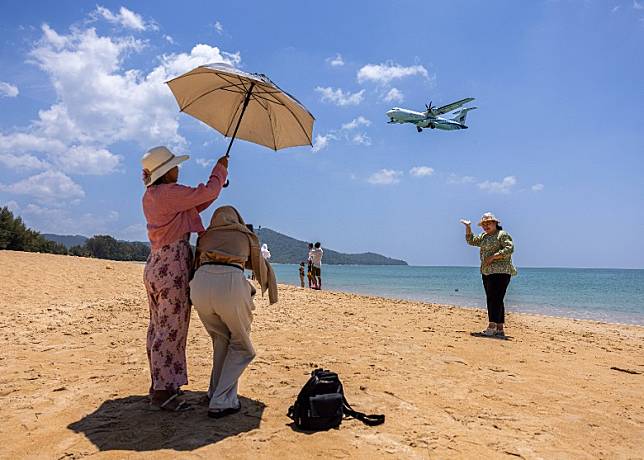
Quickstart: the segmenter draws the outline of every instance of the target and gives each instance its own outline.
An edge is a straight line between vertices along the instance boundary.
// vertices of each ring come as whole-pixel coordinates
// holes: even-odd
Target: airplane
[[[456,130],[469,128],[465,124],[466,116],[468,112],[478,107],[463,108],[454,114],[454,118],[448,118],[439,116],[453,111],[474,100],[474,98],[466,98],[441,107],[432,107],[432,103],[426,104],[426,111],[421,112],[395,107],[385,113],[390,119],[389,123],[411,123],[415,125],[418,132],[422,132],[423,128],[439,129],[446,130]]]

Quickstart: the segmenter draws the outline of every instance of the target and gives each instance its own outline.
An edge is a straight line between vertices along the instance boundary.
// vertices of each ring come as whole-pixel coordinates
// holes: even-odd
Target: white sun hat
[[[146,187],[150,186],[157,180],[173,168],[189,158],[189,155],[175,156],[166,146],[159,146],[151,149],[145,153],[141,161],[143,168],[143,180]]]
[[[499,219],[494,216],[495,215],[490,212],[486,212],[488,213],[483,214],[478,224],[480,227],[485,222],[495,222],[499,225],[501,223]]]

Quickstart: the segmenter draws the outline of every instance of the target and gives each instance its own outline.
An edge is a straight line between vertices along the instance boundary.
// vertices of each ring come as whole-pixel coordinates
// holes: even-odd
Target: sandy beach
[[[206,390],[211,362],[211,341],[193,311],[188,350],[190,384],[184,388],[195,409],[182,415],[147,411],[148,371],[145,344],[148,312],[140,264],[0,250],[1,297],[0,414],[2,421],[1,458],[207,458],[644,458],[644,327],[510,313],[507,322],[510,341],[471,337],[470,332],[482,329],[487,316],[480,310],[280,286],[280,303],[269,307],[266,299],[258,298],[252,335],[258,355],[240,383],[243,411],[221,420],[209,419],[200,400]],[[293,431],[285,414],[312,369],[325,367],[340,373],[348,399],[358,411],[387,414],[384,426],[368,427],[355,420],[346,420],[338,430],[310,434]]]

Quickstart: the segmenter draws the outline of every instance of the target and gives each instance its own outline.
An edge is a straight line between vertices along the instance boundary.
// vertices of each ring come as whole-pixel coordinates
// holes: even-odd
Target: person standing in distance
[[[505,337],[504,327],[505,319],[504,297],[512,276],[516,275],[517,271],[512,262],[511,256],[515,250],[512,238],[507,232],[502,229],[500,222],[492,213],[488,212],[483,215],[478,224],[485,231],[479,235],[473,235],[471,228],[471,222],[467,220],[460,220],[465,226],[466,240],[469,245],[480,247],[480,270],[486,297],[489,325],[481,334],[489,336]]]
[[[316,242],[313,249],[310,251],[309,256],[312,263],[312,273],[314,281],[315,289],[321,290],[322,286],[321,273],[321,262],[323,254],[323,250],[321,248],[321,242]]]

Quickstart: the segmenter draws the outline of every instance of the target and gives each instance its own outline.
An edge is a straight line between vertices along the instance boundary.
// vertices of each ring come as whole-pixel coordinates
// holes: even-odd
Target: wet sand
[[[252,335],[258,356],[241,380],[242,412],[217,421],[206,417],[207,407],[199,403],[207,387],[211,361],[211,342],[194,311],[188,345],[189,385],[184,388],[195,409],[182,415],[147,411],[148,371],[145,344],[148,312],[140,264],[0,250],[0,432],[0,458],[79,458],[92,455],[102,458],[489,458],[644,458],[644,327],[509,313],[507,323],[511,341],[471,337],[470,332],[483,329],[487,316],[480,310],[280,286],[280,303],[269,307],[266,299],[258,298]],[[386,424],[369,428],[355,420],[346,420],[339,429],[311,434],[293,431],[285,414],[312,369],[325,367],[340,373],[348,399],[357,410],[386,414]]]

